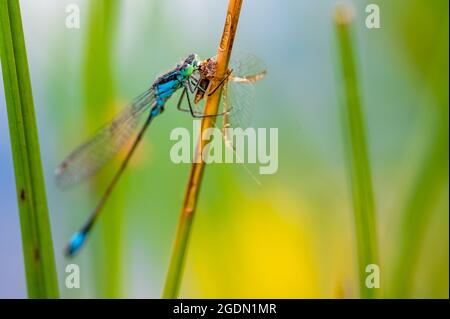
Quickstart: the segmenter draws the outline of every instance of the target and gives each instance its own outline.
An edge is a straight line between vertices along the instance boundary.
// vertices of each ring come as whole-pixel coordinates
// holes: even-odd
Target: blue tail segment
[[[85,231],[81,231],[74,234],[69,244],[66,249],[65,254],[69,257],[73,257],[79,250],[83,245],[85,241],[86,237],[86,233]]]

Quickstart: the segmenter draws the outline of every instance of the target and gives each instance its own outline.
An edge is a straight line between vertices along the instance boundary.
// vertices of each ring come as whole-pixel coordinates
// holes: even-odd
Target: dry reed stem
[[[179,290],[189,237],[190,236],[192,223],[195,212],[205,164],[202,157],[202,152],[205,146],[209,141],[202,138],[203,134],[207,129],[215,126],[216,117],[205,117],[202,121],[200,134],[194,161],[192,166],[178,225],[170,263],[162,298],[177,298]],[[229,0],[224,29],[217,53],[217,62],[216,77],[211,82],[210,87],[216,87],[225,75],[227,71],[237,27],[242,4],[242,0]],[[205,109],[205,114],[217,114],[222,90],[222,86],[216,92],[207,98]]]

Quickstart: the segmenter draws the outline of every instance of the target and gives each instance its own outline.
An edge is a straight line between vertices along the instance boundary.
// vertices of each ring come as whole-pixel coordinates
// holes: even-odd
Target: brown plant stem
[[[177,298],[181,282],[188,243],[192,227],[192,223],[194,217],[205,164],[202,154],[204,147],[209,141],[202,138],[204,132],[209,128],[214,127],[216,118],[213,116],[203,118],[196,152],[194,162],[191,168],[190,175],[181,212],[177,229],[168,271],[162,297],[165,298]],[[221,80],[225,75],[228,69],[228,63],[230,58],[242,4],[242,0],[229,0],[224,29],[222,35],[217,54],[217,67],[215,77],[209,87],[217,87]],[[222,85],[214,94],[208,96],[205,107],[205,115],[217,114],[222,90]]]

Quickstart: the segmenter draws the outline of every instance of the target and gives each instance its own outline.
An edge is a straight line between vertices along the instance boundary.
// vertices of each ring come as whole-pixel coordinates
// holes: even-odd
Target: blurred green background
[[[214,55],[223,29],[227,1],[64,0],[20,1],[35,103],[61,293],[63,297],[110,297],[159,298],[163,286],[190,165],[171,163],[169,134],[174,127],[192,127],[192,117],[176,110],[176,98],[169,102],[165,113],[153,124],[105,210],[100,223],[83,251],[73,260],[64,259],[62,252],[70,236],[84,221],[117,164],[112,164],[93,182],[64,193],[54,185],[53,171],[63,157],[121,109],[126,102],[146,89],[158,75],[166,71],[191,52],[207,57]],[[352,202],[343,144],[337,73],[339,67],[333,13],[337,0],[244,1],[234,48],[260,57],[268,67],[268,76],[256,86],[257,112],[252,123],[256,127],[274,127],[279,129],[279,169],[275,175],[258,175],[261,185],[256,184],[240,164],[213,164],[206,167],[180,294],[182,298],[356,298],[358,293]],[[448,192],[448,0],[396,0],[354,1],[355,19],[353,31],[375,198],[381,275],[380,297],[403,297],[448,298],[449,249]],[[20,234],[3,87],[0,83],[0,298],[26,297]],[[65,289],[66,266],[73,262],[81,266],[81,289]],[[365,8],[368,3],[377,3],[381,9],[381,29],[367,29]],[[81,28],[66,29],[66,5],[79,4]],[[247,165],[256,174],[257,166]]]

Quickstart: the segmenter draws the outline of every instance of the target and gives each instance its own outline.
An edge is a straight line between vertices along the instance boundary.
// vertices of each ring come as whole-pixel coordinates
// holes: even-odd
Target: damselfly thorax
[[[167,101],[176,91],[184,86],[186,82],[192,74],[198,67],[198,62],[196,54],[191,54],[185,59],[183,63],[179,64],[176,68],[162,75],[156,79],[152,86],[155,93],[156,101],[156,106],[162,109]]]

